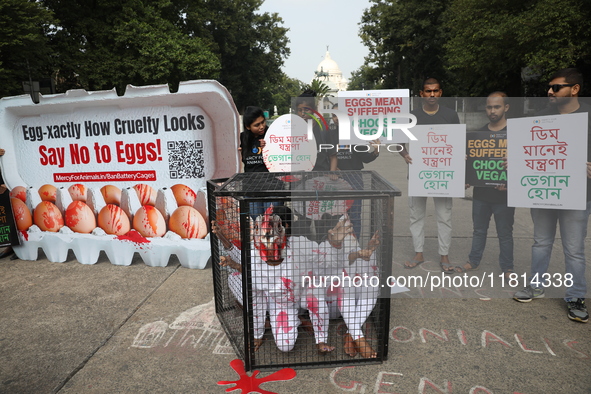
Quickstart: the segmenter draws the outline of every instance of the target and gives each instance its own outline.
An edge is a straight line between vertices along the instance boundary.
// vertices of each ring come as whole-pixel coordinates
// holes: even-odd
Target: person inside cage
[[[287,294],[287,299],[292,300],[299,311],[309,311],[310,321],[300,318],[314,334],[318,352],[324,354],[333,351],[334,347],[327,344],[329,319],[339,315],[336,305],[336,298],[332,308],[327,303],[326,294],[327,286],[315,286],[309,283],[306,287],[302,282],[302,278],[326,274],[325,263],[326,250],[331,247],[327,242],[319,245],[303,236],[290,236],[292,212],[290,208],[283,206],[274,207],[270,206],[264,214],[258,217],[253,226],[253,241],[251,269],[253,281],[253,304],[255,328],[255,351],[261,346],[264,332],[264,320],[267,310],[271,319],[271,325],[276,341],[278,340],[275,314],[281,313],[282,319],[294,320],[292,306],[286,299],[286,294],[277,296],[277,291]],[[213,220],[212,230],[222,242],[229,255],[220,257],[220,265],[228,267],[234,270],[228,277],[228,285],[238,302],[242,304],[242,265],[236,262],[240,260],[240,250],[225,237],[223,229]],[[263,238],[269,238],[269,233],[279,234],[279,238],[275,237],[275,242],[285,234],[285,246],[280,248],[268,248]],[[342,234],[336,231],[329,235],[329,240],[336,242],[342,241]],[[282,270],[269,269],[268,266],[281,259]],[[289,341],[294,338],[287,336],[289,345],[284,348],[293,347]],[[265,261],[266,265],[260,262]]]
[[[292,350],[297,338],[299,325],[298,310],[296,303],[298,288],[295,284],[295,269],[290,259],[286,259],[286,252],[287,240],[286,231],[279,216],[273,213],[273,205],[266,209],[264,214],[257,217],[253,224],[252,235],[251,262],[253,326],[255,351],[259,349],[263,342],[266,316],[268,311],[275,342],[279,350],[286,352]],[[223,240],[223,231],[216,225],[216,234],[228,250],[230,256],[220,258],[220,265],[231,267],[241,274],[243,265],[237,263],[233,258],[239,258],[239,253],[234,245]],[[234,294],[243,292],[234,288]]]
[[[332,272],[341,278],[336,289],[339,310],[344,320],[348,330],[344,337],[344,343],[345,353],[352,357],[358,354],[365,358],[376,358],[377,354],[366,339],[362,327],[375,307],[380,289],[376,286],[372,286],[373,281],[367,279],[379,273],[374,252],[380,244],[378,230],[370,240],[366,249],[361,249],[357,240],[353,234],[352,225],[349,219],[346,215],[332,231],[339,234],[332,239],[341,239],[341,242],[330,242],[337,254],[332,253],[330,258],[338,264],[337,272]]]

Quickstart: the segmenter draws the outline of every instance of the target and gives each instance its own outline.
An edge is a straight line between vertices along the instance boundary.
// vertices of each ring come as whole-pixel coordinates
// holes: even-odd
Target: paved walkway
[[[219,386],[218,381],[239,379],[229,363],[236,358],[214,315],[211,269],[193,270],[184,268],[173,260],[164,268],[148,267],[138,258],[128,267],[113,266],[102,254],[96,265],[82,265],[71,256],[66,263],[52,263],[43,258],[36,261],[0,259],[0,393],[223,393],[228,386]],[[261,388],[276,393],[496,393],[591,393],[591,325],[568,321],[564,302],[558,298],[546,298],[522,305],[506,297],[486,300],[485,294],[457,295],[446,292],[450,298],[395,298],[391,308],[389,360],[380,365],[297,370],[292,380],[265,383]],[[429,202],[426,254],[429,261],[413,271],[403,270],[401,264],[412,254],[406,193],[406,168],[399,156],[384,154],[367,169],[377,170],[404,192],[396,201],[393,268],[396,275],[439,273],[432,206]],[[454,235],[450,257],[457,264],[465,261],[470,246],[471,223],[469,199],[455,199],[454,204]],[[531,241],[531,221],[528,210],[518,208],[515,228],[517,273],[526,272],[529,265]],[[496,239],[491,239],[478,275],[498,272]],[[561,246],[557,242],[551,266],[557,273],[564,270]],[[193,325],[182,324],[189,319]]]

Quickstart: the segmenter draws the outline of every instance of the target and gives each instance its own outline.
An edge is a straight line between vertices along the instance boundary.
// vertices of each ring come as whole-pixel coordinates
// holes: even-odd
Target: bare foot
[[[424,257],[422,252],[417,252],[412,260],[406,261],[404,264],[404,268],[409,269],[415,268],[419,265],[425,262]]]
[[[377,354],[371,347],[364,337],[360,337],[360,338],[354,341],[357,348],[357,349],[363,358],[376,358]]]
[[[259,349],[262,345],[264,343],[264,339],[262,338],[258,339],[254,339],[255,351],[255,352],[259,350]]]
[[[349,333],[346,333],[344,337],[344,349],[346,354],[352,357],[356,356],[358,352],[354,341],[352,337]]]
[[[317,344],[318,353],[321,354],[325,354],[331,352],[335,350],[335,348],[334,346],[330,346],[323,342],[321,342]]]

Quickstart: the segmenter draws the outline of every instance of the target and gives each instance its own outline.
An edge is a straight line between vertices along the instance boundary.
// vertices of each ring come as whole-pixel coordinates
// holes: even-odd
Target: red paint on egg
[[[196,193],[189,187],[185,185],[181,184],[176,184],[171,187],[174,196],[178,206],[194,206],[196,198]]]
[[[74,184],[68,188],[69,193],[73,201],[81,201],[86,202],[87,198],[87,189],[84,185],[80,184]]]
[[[156,191],[150,186],[146,184],[137,184],[132,188],[134,188],[142,205],[149,205],[154,206],[156,199]]]
[[[26,188],[23,186],[17,186],[11,190],[9,194],[10,198],[17,198],[24,202],[26,202]]]
[[[128,217],[122,209],[116,205],[112,204],[108,204],[102,208],[98,215],[98,226],[104,230],[108,234],[121,236],[130,231],[131,225]]]
[[[55,202],[56,201],[57,189],[54,185],[47,184],[42,186],[38,189],[38,192],[40,196],[43,201]]]
[[[26,205],[22,200],[18,198],[12,197],[10,200],[17,229],[20,231],[24,231],[28,230],[33,223],[33,218],[30,211]]]
[[[65,212],[66,224],[72,231],[80,233],[91,233],[96,227],[96,220],[93,212],[85,202],[81,201],[73,201],[68,207]]]
[[[64,226],[64,221],[61,213],[55,204],[48,201],[41,201],[37,206],[34,211],[34,222],[42,231],[57,232],[60,228]]]
[[[135,214],[133,220],[133,228],[139,232],[143,237],[162,237],[166,232],[166,223],[163,216],[159,210],[150,205],[143,205]]]

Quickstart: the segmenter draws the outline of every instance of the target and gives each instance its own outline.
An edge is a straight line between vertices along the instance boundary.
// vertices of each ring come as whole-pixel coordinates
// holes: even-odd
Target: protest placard
[[[17,233],[17,230],[14,218],[10,201],[10,196],[7,189],[4,193],[0,194],[0,247],[20,244]]]
[[[388,90],[375,90],[347,91],[339,92],[338,98],[339,110],[345,112],[351,123],[351,141],[340,142],[346,144],[366,144],[369,142],[355,137],[354,127],[358,127],[359,134],[376,136],[373,139],[381,138],[382,142],[404,143],[409,141],[408,137],[404,132],[399,129],[395,129],[391,130],[391,125],[396,124],[405,124],[409,123],[408,117],[400,116],[410,112],[409,89],[390,89]],[[393,135],[389,135],[389,128]]]
[[[413,163],[409,165],[409,196],[426,197],[430,196],[437,197],[464,197],[465,185],[465,164],[466,128],[465,124],[454,124],[452,125],[424,125],[412,127],[412,132],[417,137],[417,141],[410,141],[409,146],[409,152]]]
[[[505,185],[507,181],[507,172],[503,165],[503,159],[507,154],[507,146],[506,131],[501,132],[479,131],[467,133],[467,146],[466,150],[467,154],[466,169],[466,183],[472,186],[483,187],[495,187],[501,185]]]
[[[569,209],[581,210],[586,208],[586,192],[587,130],[588,117],[586,113],[569,114],[508,119],[508,205],[514,207]]]

